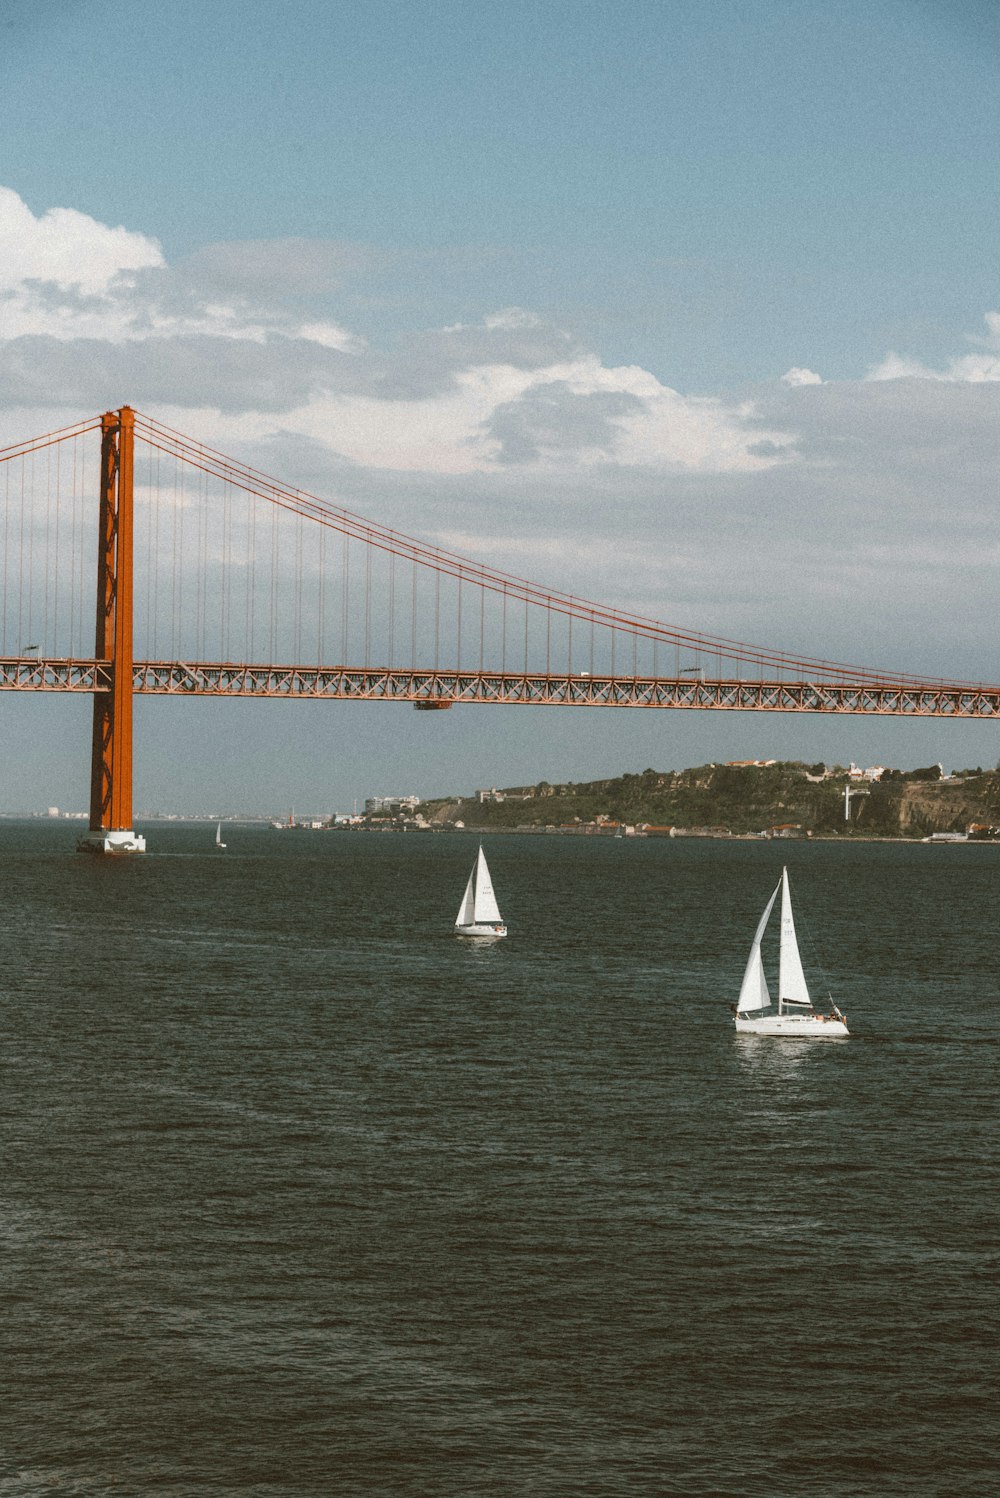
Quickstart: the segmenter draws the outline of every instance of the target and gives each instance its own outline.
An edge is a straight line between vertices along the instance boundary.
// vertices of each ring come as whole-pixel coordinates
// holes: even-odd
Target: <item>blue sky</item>
[[[995,681],[997,419],[1000,414],[1000,288],[997,283],[1000,23],[994,4],[919,0],[741,3],[449,3],[176,3],[126,12],[102,0],[8,0],[0,25],[0,419],[5,441],[123,400],[407,531],[468,549],[500,566],[695,628],[890,667]],[[564,714],[469,712],[446,731],[410,714],[386,750],[382,716],[336,707],[322,721],[207,704],[197,710],[220,767],[206,788],[185,763],[183,729],[163,705],[141,704],[151,725],[136,790],[141,805],[276,799],[341,804],[375,789],[434,791],[772,753],[898,763],[997,761],[996,731],[982,726],[625,713],[575,729]],[[40,704],[8,698],[4,715],[16,772],[5,804],[84,800],[87,776],[65,733],[39,758],[32,730]],[[254,754],[232,754],[236,721],[260,724]],[[69,723],[73,708],[52,704],[46,718]],[[328,725],[344,749],[331,763]]]
[[[775,376],[823,350],[831,379],[858,376],[890,346],[935,359],[992,304],[1000,114],[996,107],[1000,28],[993,5],[892,0],[882,3],[627,3],[388,3],[194,4],[136,7],[124,24],[116,5],[13,5],[4,89],[5,180],[37,211],[63,204],[158,238],[171,262],[210,241],[301,236],[352,240],[390,254],[452,259],[359,311],[367,332],[389,338],[403,329],[493,309],[497,294],[593,333],[612,362],[637,357],[666,381],[707,390]]]

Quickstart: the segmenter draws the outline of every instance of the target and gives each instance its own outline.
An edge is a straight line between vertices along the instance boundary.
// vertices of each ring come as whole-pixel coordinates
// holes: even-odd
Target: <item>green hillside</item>
[[[880,783],[853,786],[850,821],[845,823],[844,800],[849,778],[845,768],[789,762],[756,765],[712,764],[679,771],[647,771],[591,782],[510,787],[485,795],[426,802],[420,807],[424,817],[437,822],[460,822],[470,828],[571,827],[600,822],[691,829],[719,828],[740,835],[782,826],[822,835],[926,836],[935,831],[965,831],[969,824],[1000,824],[1000,773],[964,771],[958,779],[939,780],[937,767],[903,774],[895,771]]]

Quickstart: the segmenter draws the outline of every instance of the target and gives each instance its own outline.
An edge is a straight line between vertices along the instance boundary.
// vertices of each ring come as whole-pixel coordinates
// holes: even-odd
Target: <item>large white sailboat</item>
[[[791,906],[787,869],[783,868],[781,879],[770,898],[756,930],[737,1003],[731,1006],[737,1033],[742,1034],[799,1038],[834,1039],[847,1037],[849,1033],[845,1018],[835,1005],[829,1014],[816,1012],[810,997],[799,952]],[[780,891],[781,897],[778,997],[776,1010],[772,1005],[761,954],[761,945],[769,917]]]
[[[215,841],[216,847],[220,849],[225,849],[227,845],[222,841],[221,830],[221,820],[217,826]]]
[[[507,927],[503,922],[496,899],[488,866],[480,844],[477,858],[472,868],[455,924],[455,930],[458,935],[476,937],[501,937],[507,935]]]

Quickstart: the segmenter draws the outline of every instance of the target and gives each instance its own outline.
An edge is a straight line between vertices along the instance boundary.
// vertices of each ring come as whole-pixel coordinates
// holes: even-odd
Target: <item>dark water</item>
[[[475,845],[459,835],[367,836],[229,829],[224,855],[211,848],[213,828],[150,827],[151,856],[123,865],[73,856],[66,826],[0,824],[4,957],[0,1003],[0,1175],[3,1317],[0,1494],[256,1497],[279,1495],[560,1495],[983,1495],[997,1491],[998,928],[1000,848],[632,842],[496,837],[486,844],[511,938],[483,948],[449,934]],[[735,1039],[727,1019],[756,919],[786,857],[799,913],[855,1035],[842,1045]]]

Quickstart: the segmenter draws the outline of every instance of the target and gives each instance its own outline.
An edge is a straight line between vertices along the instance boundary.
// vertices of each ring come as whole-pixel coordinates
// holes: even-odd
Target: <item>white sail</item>
[[[470,873],[458,914],[455,921],[456,926],[464,926],[473,924],[475,918],[474,914],[475,904],[475,885],[476,865]]]
[[[812,1005],[800,957],[791,906],[787,869],[783,869],[781,885],[782,895],[779,964],[779,1003]]]
[[[476,923],[498,923],[502,920],[495,896],[489,871],[483,851],[480,846],[474,875],[475,885],[474,910],[474,919]]]
[[[765,928],[778,894],[780,883],[773,893],[762,915],[755,934],[742,983],[737,1005],[738,1012],[746,1012],[764,1009],[770,1006],[770,997],[763,966],[760,949]]]

